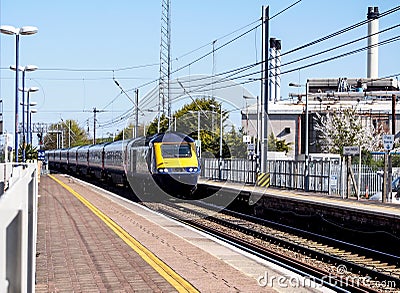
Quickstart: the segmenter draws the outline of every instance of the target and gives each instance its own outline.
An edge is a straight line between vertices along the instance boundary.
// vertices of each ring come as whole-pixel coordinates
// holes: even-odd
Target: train
[[[45,151],[46,160],[50,169],[85,177],[90,177],[111,184],[129,186],[138,197],[144,196],[154,193],[180,197],[189,196],[195,192],[201,170],[200,161],[198,157],[195,142],[190,136],[177,132],[168,132],[164,133],[158,133],[154,135],[97,144],[86,145]]]

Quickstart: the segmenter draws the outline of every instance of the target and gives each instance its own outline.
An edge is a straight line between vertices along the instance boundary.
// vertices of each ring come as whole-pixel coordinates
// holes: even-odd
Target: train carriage
[[[196,147],[193,139],[188,136],[176,133],[156,135],[149,143],[150,151],[154,157],[152,159],[153,163],[151,171],[154,179],[156,183],[169,193],[178,192],[185,194],[189,192],[193,192],[196,187],[200,171],[199,161],[196,152]]]
[[[170,132],[155,135],[151,137],[137,139],[130,142],[127,147],[128,160],[129,164],[127,167],[127,175],[132,187],[136,193],[144,194],[150,192],[156,192],[158,188],[170,195],[185,194],[192,194],[196,188],[198,179],[200,172],[200,168],[193,139],[183,134],[179,133]]]
[[[74,146],[76,147],[69,148],[68,151],[68,170],[73,173],[78,173],[77,169],[78,161],[77,154],[77,150],[82,146]]]
[[[104,168],[108,179],[115,184],[127,184],[126,175],[126,167],[125,169],[126,161],[126,146],[129,142],[126,140],[121,140],[105,145],[104,148]]]
[[[104,164],[104,149],[106,145],[111,144],[109,143],[103,143],[101,144],[91,145],[88,151],[88,163],[89,173],[98,179],[104,179],[106,174],[105,175]]]
[[[60,159],[59,163],[60,165],[60,169],[65,172],[69,171],[68,170],[68,149],[66,148],[60,150]]]
[[[83,145],[85,146],[81,146],[77,151],[77,173],[83,175],[89,175],[89,163],[88,159],[89,149],[91,145]]]
[[[55,150],[46,150],[45,152],[45,156],[46,160],[48,163],[48,165],[50,169],[54,169],[55,167]]]
[[[61,153],[61,149],[58,149],[54,150],[54,160],[53,164],[55,168],[56,169],[60,170],[61,168],[61,156],[60,158]]]

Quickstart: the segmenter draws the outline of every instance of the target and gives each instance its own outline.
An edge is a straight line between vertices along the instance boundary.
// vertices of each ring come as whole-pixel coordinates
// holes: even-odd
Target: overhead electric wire
[[[298,1],[290,5],[282,10],[271,17],[268,19],[271,20],[276,17],[283,13],[294,6],[301,2],[303,0],[298,0]]]
[[[257,20],[240,28],[221,37],[219,37],[214,40],[213,41],[199,47],[198,48],[188,52],[176,58],[178,60],[189,55],[206,47],[211,45],[215,42],[219,40],[223,39],[238,32],[243,30],[248,27],[260,21],[260,19],[257,19]]]
[[[281,56],[287,55],[300,50],[316,44],[329,39],[347,32],[363,25],[371,21],[371,20],[367,19],[355,24],[335,32],[331,34],[318,39],[303,45],[281,54]],[[400,5],[378,15],[378,18],[381,18],[397,11],[400,10]]]
[[[314,66],[331,61],[345,57],[367,50],[367,49],[392,43],[400,40],[400,35],[382,41],[377,44],[367,46],[351,51],[341,54],[316,62],[309,64],[304,65],[293,69],[281,72],[281,76],[282,75],[295,71]],[[248,77],[255,75],[259,75],[261,71],[257,71],[248,74],[234,77],[230,77],[229,80],[231,81]],[[189,93],[194,93],[200,90],[204,90],[207,86],[211,86],[211,82],[206,84],[200,85]],[[238,84],[232,85],[218,87],[215,87],[217,83],[220,83],[229,79],[225,78],[222,80],[218,80],[214,85],[214,89],[222,89],[232,87]],[[261,79],[259,78],[253,80],[240,83],[240,84],[244,84],[252,82]]]
[[[379,42],[377,45],[373,45],[361,48],[342,54],[316,62],[306,65],[287,71],[281,72],[281,74],[285,74],[290,72],[309,67],[314,66],[337,59],[341,58],[364,51],[370,47],[379,46],[391,43],[399,40],[399,36],[390,39]],[[223,75],[229,73],[236,72],[227,77],[224,78],[213,83],[214,87],[215,90],[220,89],[231,87],[237,85],[224,85],[220,87],[215,87],[219,83],[225,82],[228,80],[235,80],[244,78],[259,74],[261,71],[254,72],[244,75],[239,76],[231,78],[240,72],[245,71],[257,65],[257,63],[245,66],[238,69],[233,69],[218,75]],[[346,43],[332,48],[316,54],[314,55],[319,55],[326,51],[326,53],[333,50],[361,40],[365,38],[365,37]],[[210,82],[205,84],[200,85],[191,90],[190,93],[194,93],[207,87],[213,85]],[[394,28],[398,27],[400,25],[396,25],[391,27],[387,29],[382,30],[381,32],[385,32]],[[259,77],[258,79],[245,81],[238,84],[246,84],[260,79]],[[295,61],[298,62],[310,58],[310,55]],[[174,100],[181,97],[182,95],[174,98]],[[208,76],[203,79],[210,79],[210,77]]]
[[[289,70],[281,72],[281,74],[284,74],[310,67],[324,63],[337,59],[351,55],[361,52],[373,47],[385,45],[390,43],[395,42],[400,40],[400,35],[395,37],[382,41],[377,44],[372,45],[361,48],[342,54],[329,58],[316,62]]]
[[[239,38],[244,36],[245,35],[261,26],[261,22],[260,24],[248,31],[235,38],[234,39],[227,42],[216,49],[215,48],[211,51],[191,62],[171,72],[171,74],[175,73],[185,68],[190,66],[195,63],[201,60],[210,55],[215,53],[215,51],[220,49],[233,42]],[[188,53],[183,55],[184,56],[178,57],[180,58],[207,46],[211,44],[213,44],[218,40],[224,38],[244,29],[245,28],[261,20],[261,18],[260,18],[255,21],[247,25],[228,34],[202,46],[200,48],[193,50]],[[296,2],[287,7],[270,18],[271,19],[279,15],[290,8],[302,1],[300,0]],[[152,81],[145,84],[146,85],[150,84],[154,82],[158,82],[158,79]],[[139,85],[141,86],[135,88],[140,88],[144,86],[145,85]]]
[[[282,67],[295,63],[323,54],[330,52],[335,50],[355,43],[365,39],[369,38],[370,36],[379,35],[385,32],[389,31],[398,27],[400,27],[400,24],[397,24],[397,25],[387,28],[373,34],[362,37],[346,43],[318,52],[292,61],[281,64],[280,67]],[[278,67],[276,66],[269,69],[274,69]]]
[[[329,39],[354,29],[369,22],[369,20],[365,20],[358,23],[345,28],[338,31],[329,35],[318,39],[314,41],[296,48],[289,51],[281,54],[281,56],[286,55],[299,50],[310,46]],[[292,63],[299,62],[312,57],[334,50],[341,46],[337,46],[332,48],[325,51],[301,58],[291,62],[286,63],[280,66],[284,66]],[[391,9],[387,11],[380,14],[379,17],[383,17],[395,12],[399,10],[400,6]],[[263,62],[257,62],[257,63],[245,66],[238,69],[238,71],[244,71],[241,69],[247,70],[247,68],[255,67]],[[340,45],[345,46],[363,39],[367,37],[363,37],[351,42]],[[384,30],[380,32],[383,32],[397,27],[399,26],[394,26]],[[203,58],[207,55],[207,56],[213,52],[210,52],[207,54],[199,58]],[[264,62],[268,62],[272,59],[270,58]],[[228,74],[227,72],[216,75]],[[253,73],[249,76],[256,74],[258,73]],[[193,64],[194,63],[190,63],[186,66]],[[198,59],[192,62],[196,62]],[[209,78],[208,76],[204,79]],[[297,2],[293,4],[297,4]],[[268,70],[270,69],[265,69]]]
[[[307,47],[311,45],[316,44],[323,41],[343,33],[347,32],[368,22],[370,20],[366,20],[338,31],[325,37],[323,37],[317,40],[301,46],[297,48],[291,50],[285,53],[281,54],[281,56],[286,55],[293,52]],[[361,40],[367,37],[363,37],[347,43],[332,48],[315,54],[298,59],[294,61],[283,64],[282,66],[288,65],[293,63],[302,61],[309,58],[328,52]],[[363,48],[351,52],[330,58],[304,66],[291,70],[289,72],[316,65],[336,59],[360,52],[368,48]],[[400,10],[400,6],[398,6],[380,14],[379,18],[385,16]],[[393,42],[398,40],[396,38],[392,38],[392,39],[381,42],[378,44],[382,45]],[[246,77],[261,73],[261,71],[256,72],[245,75],[234,79]],[[395,28],[400,25],[396,25],[381,31],[381,33]],[[253,65],[253,67],[263,62],[259,62],[248,67],[246,66],[241,68],[249,68]],[[281,74],[288,73],[286,70],[285,72],[281,72]],[[208,86],[211,84],[207,84],[202,87]],[[270,58],[264,62],[272,60]],[[266,71],[271,69],[267,68]]]
[[[214,49],[200,57],[189,63],[183,66],[182,66],[175,70],[171,72],[171,74],[175,73],[185,68],[194,64],[201,60],[226,46],[240,38],[246,35],[256,29],[262,25],[262,23],[261,23],[256,26],[236,37],[226,42],[222,45]],[[274,16],[270,17],[270,20],[276,17],[282,13],[286,11],[297,4],[301,2],[301,0],[298,1],[290,5],[274,15]],[[258,20],[244,27],[245,28],[253,24],[262,20],[262,18],[259,18]],[[226,35],[227,36],[228,36],[234,33],[243,29],[244,28],[241,28],[231,33]],[[218,39],[217,39],[212,42],[207,44],[208,45],[215,43]]]
[[[198,58],[191,62],[183,66],[182,66],[175,70],[170,73],[173,74],[181,70],[194,64],[208,56],[230,44],[242,37],[253,31],[255,29],[262,25],[260,24],[258,25],[236,37],[225,43],[211,51]]]
[[[126,67],[122,68],[112,69],[95,69],[71,68],[40,68],[40,71],[57,71],[76,72],[112,72],[129,70],[136,69],[144,68],[148,67],[159,66],[159,63],[154,63],[152,64],[148,64],[133,66]]]

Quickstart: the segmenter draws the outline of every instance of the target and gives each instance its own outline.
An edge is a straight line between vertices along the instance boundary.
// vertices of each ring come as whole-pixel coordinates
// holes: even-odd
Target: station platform
[[[249,202],[252,204],[262,204],[263,198],[268,200],[272,197],[278,199],[290,201],[297,201],[306,204],[316,204],[327,207],[343,209],[351,211],[368,213],[372,215],[389,217],[390,218],[400,220],[400,205],[396,203],[383,203],[380,201],[370,200],[363,198],[358,200],[354,197],[346,199],[342,198],[338,195],[331,195],[320,193],[300,191],[301,190],[294,190],[274,188],[269,188],[226,181],[219,181],[200,179],[199,183],[209,186],[213,186],[218,189],[232,190],[238,192],[245,192],[249,194]]]
[[[283,224],[292,225],[300,229],[309,229],[312,225],[315,233],[324,233],[328,236],[335,235],[345,241],[357,240],[361,246],[363,242],[368,241],[369,234],[391,244],[385,246],[385,253],[397,253],[400,242],[400,203],[385,203],[375,200],[371,200],[363,198],[358,201],[356,197],[344,198],[338,195],[331,195],[305,191],[262,187],[238,183],[208,180],[200,179],[199,184],[206,185],[207,189],[222,190],[221,194],[228,193],[236,193],[238,199],[235,203],[235,208],[241,208],[257,217],[274,220],[279,218]],[[378,244],[369,243],[377,248]]]
[[[113,194],[64,175],[47,175],[42,177],[39,186],[37,256],[36,265],[36,292],[297,292],[298,288],[294,288],[287,284],[279,284],[273,281],[283,276],[288,280],[302,278],[287,270],[217,240],[212,237],[154,212],[138,204],[130,202]],[[302,292],[330,291],[323,288],[303,288]]]

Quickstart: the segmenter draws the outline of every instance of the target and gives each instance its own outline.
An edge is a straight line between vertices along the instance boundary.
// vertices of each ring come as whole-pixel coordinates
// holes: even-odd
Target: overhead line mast
[[[171,60],[171,36],[170,13],[170,8],[171,0],[162,0],[161,23],[161,31],[160,54],[160,72],[159,87],[158,122],[158,132],[160,132],[160,119],[162,115],[166,115],[170,122],[171,111],[170,94],[170,84],[171,66],[170,68]]]

